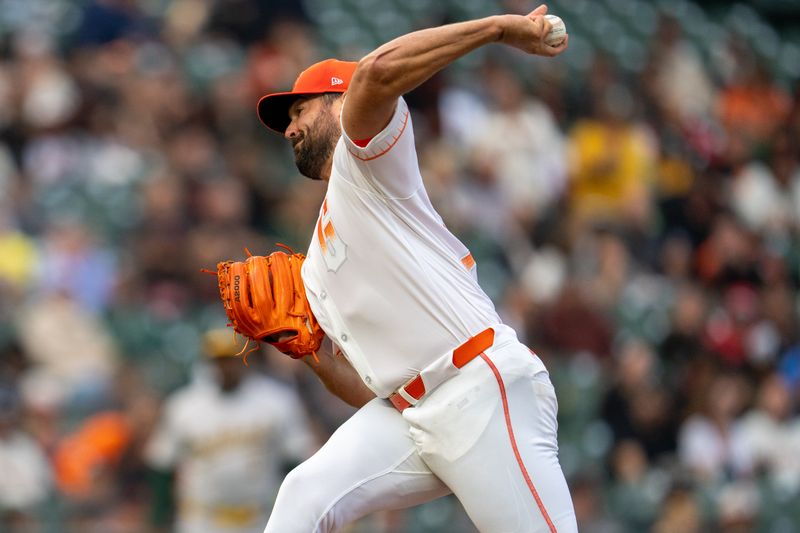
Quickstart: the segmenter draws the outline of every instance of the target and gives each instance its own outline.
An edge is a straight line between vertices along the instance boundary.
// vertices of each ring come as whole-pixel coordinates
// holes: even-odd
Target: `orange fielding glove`
[[[297,359],[316,352],[320,347],[324,334],[310,308],[301,276],[301,269],[305,256],[301,254],[277,251],[267,256],[250,256],[243,262],[225,261],[217,264],[217,274],[220,293],[230,325],[236,332],[257,342],[262,341],[268,342],[285,354]]]

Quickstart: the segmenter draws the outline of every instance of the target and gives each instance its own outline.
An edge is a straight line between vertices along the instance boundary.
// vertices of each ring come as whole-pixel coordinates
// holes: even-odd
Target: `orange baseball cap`
[[[292,104],[297,98],[308,95],[315,95],[327,93],[344,93],[348,87],[358,62],[341,61],[334,59],[328,59],[310,66],[298,76],[291,91],[278,93],[268,94],[260,98],[257,107],[258,116],[267,127],[279,133],[283,134],[290,123],[288,112]]]

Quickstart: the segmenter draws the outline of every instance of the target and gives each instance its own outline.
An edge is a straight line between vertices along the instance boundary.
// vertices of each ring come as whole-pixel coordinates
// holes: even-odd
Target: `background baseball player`
[[[234,338],[230,330],[211,330],[203,337],[210,375],[200,376],[192,383],[168,398],[162,419],[148,446],[146,453],[148,463],[166,479],[168,473],[176,473],[175,491],[177,510],[176,531],[189,533],[210,532],[247,533],[261,531],[268,516],[281,478],[287,469],[305,459],[314,449],[314,442],[299,399],[293,390],[270,378],[247,370],[236,355],[243,348]],[[163,483],[156,499],[168,498],[171,490]]]
[[[369,397],[361,382],[376,396],[345,424],[316,455],[295,470],[285,479],[266,532],[332,531],[373,510],[409,506],[453,491],[481,531],[577,531],[574,512],[557,454],[555,395],[543,362],[517,341],[514,330],[502,324],[490,300],[478,285],[474,261],[469,252],[445,227],[428,200],[416,160],[412,122],[403,95],[461,56],[481,46],[497,41],[530,54],[555,56],[567,48],[566,39],[556,46],[544,44],[551,25],[543,18],[548,8],[541,6],[527,15],[503,15],[420,31],[397,38],[364,57],[358,64],[329,60],[313,65],[299,76],[292,92],[267,95],[259,103],[259,114],[265,125],[283,134],[292,143],[298,168],[307,177],[329,181],[303,270],[304,288],[316,320],[345,356],[326,356],[319,364],[309,363],[331,390],[358,406]],[[236,303],[240,301],[239,277],[253,274],[258,264],[250,261],[234,278]],[[243,289],[256,309],[265,296]],[[280,290],[279,275],[271,273],[276,304]],[[274,343],[282,339],[264,335]]]

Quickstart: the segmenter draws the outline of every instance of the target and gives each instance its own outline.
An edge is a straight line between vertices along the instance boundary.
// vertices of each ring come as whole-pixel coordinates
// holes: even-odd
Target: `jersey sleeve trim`
[[[349,154],[361,162],[368,162],[379,158],[389,152],[398,142],[402,137],[411,120],[409,108],[401,96],[397,101],[393,114],[387,125],[379,132],[371,138],[362,140],[355,140],[350,138],[342,125],[342,138]],[[348,104],[345,96],[344,107]]]
[[[476,263],[471,253],[468,252],[465,256],[461,258],[461,262],[465,268],[469,271],[473,269],[475,267]]]
[[[383,148],[383,150],[373,155],[366,155],[362,156],[348,146],[348,151],[356,158],[363,161],[370,161],[378,158],[390,151],[395,146],[405,130],[408,123],[409,116],[409,112],[406,108],[404,115],[402,125],[396,135],[391,138],[391,142],[389,139],[384,140],[388,145]],[[364,147],[366,152],[369,145]]]

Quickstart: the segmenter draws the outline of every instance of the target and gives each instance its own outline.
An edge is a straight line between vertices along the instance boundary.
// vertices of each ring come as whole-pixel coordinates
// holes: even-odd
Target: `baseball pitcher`
[[[312,457],[291,472],[283,482],[265,533],[331,532],[376,510],[406,508],[454,492],[480,532],[577,532],[571,497],[558,460],[556,395],[542,360],[518,341],[514,331],[502,323],[491,301],[477,283],[476,265],[468,250],[446,227],[430,203],[417,162],[412,119],[402,96],[460,57],[481,46],[499,42],[534,55],[555,56],[567,49],[567,38],[555,46],[544,43],[550,28],[543,5],[527,15],[502,15],[413,32],[385,44],[355,63],[330,59],[313,65],[299,75],[292,91],[266,95],[258,103],[258,113],[264,124],[291,142],[299,172],[312,179],[328,181],[327,191],[306,256],[280,253],[217,265],[220,292],[233,327],[255,340],[271,342],[282,351],[307,363],[333,393],[361,409]],[[319,351],[326,342],[335,343],[336,350]]]

